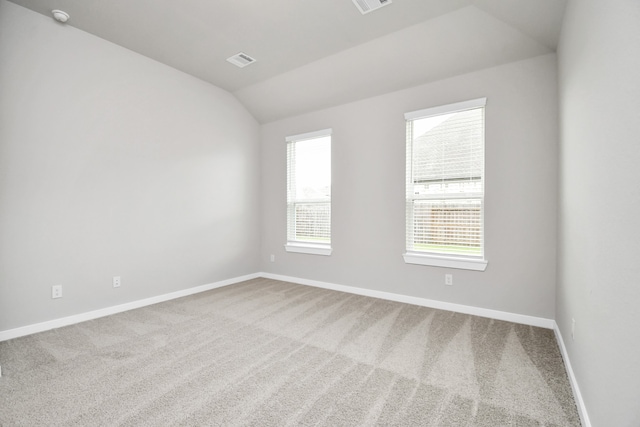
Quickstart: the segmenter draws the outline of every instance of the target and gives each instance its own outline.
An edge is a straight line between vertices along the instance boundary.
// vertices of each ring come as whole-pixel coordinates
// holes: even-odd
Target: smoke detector
[[[66,23],[70,17],[68,13],[65,12],[60,10],[52,10],[52,14],[55,20],[56,20],[62,23]]]
[[[239,53],[228,58],[226,60],[232,64],[242,68],[255,62],[257,60],[253,58],[246,54],[242,52]]]
[[[392,3],[392,0],[352,0],[358,9],[363,15],[373,11],[387,5]]]

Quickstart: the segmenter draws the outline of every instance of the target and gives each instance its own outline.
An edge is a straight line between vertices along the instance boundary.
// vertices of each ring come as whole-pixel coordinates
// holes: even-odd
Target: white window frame
[[[480,271],[484,271],[489,263],[485,258],[485,253],[484,232],[485,228],[484,211],[484,192],[485,175],[483,169],[482,176],[481,213],[482,239],[482,255],[478,256],[468,256],[456,254],[444,254],[431,252],[411,250],[407,249],[403,256],[405,263],[411,264]],[[407,123],[414,120],[424,118],[459,112],[474,109],[486,107],[486,98],[476,99],[405,113],[405,119]],[[412,152],[409,148],[410,141],[406,141],[407,147],[406,171],[407,175],[407,190],[409,185],[409,169],[413,165]],[[410,208],[408,203],[413,203],[414,198],[406,192],[406,208],[408,213]],[[409,240],[409,227],[407,224],[405,234],[405,240]],[[407,215],[407,221],[409,221],[409,215]]]
[[[298,201],[291,201],[289,182],[289,171],[291,166],[287,154],[287,239],[287,243],[284,245],[287,252],[327,256],[331,255],[332,251],[331,243],[315,243],[303,241],[293,240],[289,234],[289,222],[293,213],[292,208]],[[318,138],[332,136],[332,128],[311,132],[289,136],[285,138],[287,144]],[[331,207],[331,195],[328,201]]]

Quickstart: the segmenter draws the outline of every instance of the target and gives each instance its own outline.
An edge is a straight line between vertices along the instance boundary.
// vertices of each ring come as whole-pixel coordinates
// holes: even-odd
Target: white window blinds
[[[407,252],[479,258],[484,257],[484,234],[483,213],[484,191],[484,106],[486,102],[486,98],[408,113],[404,116],[407,120],[406,209],[406,238]]]
[[[331,129],[287,137],[287,239],[288,244],[305,244],[329,247],[331,242]]]

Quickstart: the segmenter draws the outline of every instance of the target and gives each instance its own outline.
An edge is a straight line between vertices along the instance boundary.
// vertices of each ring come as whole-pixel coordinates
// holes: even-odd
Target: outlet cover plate
[[[52,299],[61,298],[62,296],[62,285],[56,285],[52,286]]]
[[[445,274],[445,285],[452,286],[453,284],[453,275],[451,274]]]

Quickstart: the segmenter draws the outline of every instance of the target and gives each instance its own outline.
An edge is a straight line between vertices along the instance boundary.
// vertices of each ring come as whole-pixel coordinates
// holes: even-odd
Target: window
[[[406,146],[407,150],[406,165],[406,252],[403,257],[407,263],[485,271],[487,263],[484,259],[484,109],[487,98],[483,98],[404,114],[407,130]]]
[[[285,247],[287,251],[321,255],[331,255],[331,129],[319,131],[287,137],[287,243]]]

